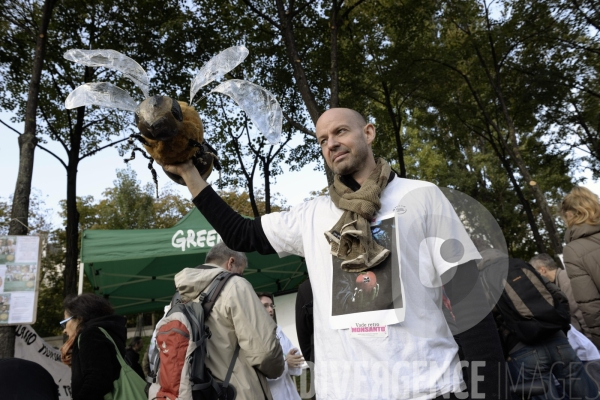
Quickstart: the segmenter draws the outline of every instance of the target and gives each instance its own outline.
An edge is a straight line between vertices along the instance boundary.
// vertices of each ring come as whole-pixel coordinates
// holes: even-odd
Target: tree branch
[[[55,130],[53,126],[50,122],[48,118],[48,117],[44,111],[44,108],[40,106],[39,109],[49,129],[51,134],[50,136],[61,144],[67,153],[69,152],[69,149],[65,142]]]
[[[14,128],[10,126],[6,123],[4,121],[0,120],[0,123],[6,127],[13,131],[19,135],[22,135],[22,133],[18,131]]]
[[[261,17],[267,21],[274,26],[281,30],[281,26],[277,23],[271,18],[270,17],[259,10],[252,4],[250,0],[242,0],[256,15]]]
[[[79,161],[89,156],[93,155],[102,150],[122,142],[127,140],[130,138],[125,138],[108,144],[97,149],[91,151],[79,157]]]
[[[352,11],[358,6],[366,1],[367,0],[358,0],[355,4],[349,7],[348,8],[344,13],[342,16],[342,19],[346,19],[351,11]],[[340,8],[341,6],[343,4],[340,4]]]
[[[316,0],[309,0],[292,12],[292,18],[299,14],[301,12],[308,6],[314,3],[315,3]]]
[[[307,135],[316,138],[316,133],[310,130],[303,125],[297,122],[290,117],[284,112],[283,113],[284,118],[293,126],[293,127]]]
[[[571,0],[571,2],[575,7],[578,12],[583,15],[583,17],[586,21],[587,22],[595,28],[595,29],[600,30],[600,24],[596,23],[593,19],[589,17],[585,11],[583,11],[581,6],[577,0]]]
[[[38,143],[36,146],[45,151],[54,157],[62,164],[65,169],[67,169],[67,165],[65,163],[61,158],[51,151],[44,147]]]
[[[104,118],[96,120],[89,122],[89,123],[84,125],[82,129],[84,130],[96,124],[105,120],[107,118]]]

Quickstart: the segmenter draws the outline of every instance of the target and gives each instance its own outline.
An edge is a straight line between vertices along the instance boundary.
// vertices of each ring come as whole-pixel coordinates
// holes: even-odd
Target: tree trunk
[[[510,134],[509,133],[510,143],[503,142],[509,153],[515,162],[525,182],[527,182],[535,198],[540,211],[551,243],[552,249],[555,255],[562,254],[562,247],[552,215],[552,213],[546,201],[545,196],[531,176],[519,150],[513,125],[511,120],[509,126]]]
[[[265,194],[265,214],[270,214],[271,212],[271,204],[270,181],[270,163],[264,162],[267,160],[263,160],[263,172],[264,176]]]
[[[489,125],[494,127],[503,146],[515,163],[525,182],[528,183],[539,208],[555,255],[562,254],[562,247],[552,215],[543,192],[539,188],[533,179],[521,154],[516,134],[516,129],[508,108],[503,92],[500,85],[500,73],[501,69],[497,61],[494,49],[492,45],[492,52],[494,56],[494,74],[489,70],[478,47],[474,47],[481,65],[487,77],[490,86],[495,93],[501,109],[502,115],[508,129],[509,140],[507,142],[503,135],[503,131],[497,123],[497,119],[493,118],[487,114],[480,102],[480,107]],[[494,43],[493,42],[490,36],[490,43]]]
[[[541,253],[545,253],[546,249],[542,237],[540,233],[530,204],[524,195],[515,177],[510,164],[507,159],[498,152],[495,146],[493,146],[496,153],[508,175],[519,201],[522,205],[527,216],[528,222],[530,226],[538,252]]]
[[[77,164],[73,165],[69,162],[67,173],[67,188],[66,211],[67,215],[66,238],[66,254],[64,274],[64,293],[65,297],[72,295],[76,295],[78,291],[78,275],[79,235],[79,213],[77,209],[77,196],[76,192],[77,188],[76,184],[77,176]]]
[[[36,120],[39,95],[39,89],[46,49],[48,27],[56,0],[45,0],[42,10],[42,17],[37,36],[32,75],[30,82],[26,107],[24,133],[19,138],[20,159],[18,175],[14,194],[9,229],[9,235],[26,235],[28,230],[29,204],[34,158],[34,151],[38,140],[36,136]],[[15,326],[0,327],[0,358],[9,358],[14,356]]]
[[[33,124],[33,130],[20,135],[18,139],[20,153],[19,158],[19,168],[11,212],[11,220],[9,226],[9,235],[25,235],[28,233],[29,201],[31,190],[31,185],[34,161],[34,155],[35,147],[38,141],[35,135],[35,116],[33,123],[26,123],[26,129],[30,129]]]
[[[253,179],[247,179],[247,183],[248,189],[249,199],[251,203],[251,207],[255,218],[258,218],[260,215],[257,205],[255,196],[254,191]]]
[[[331,83],[330,104],[330,108],[335,108],[339,107],[339,89],[338,66],[338,54],[337,50],[339,25],[338,24],[338,0],[333,0],[330,20],[331,38],[331,50],[330,71]]]
[[[301,63],[300,57],[297,50],[293,28],[291,10],[286,10],[282,0],[275,0],[281,27],[281,32],[286,48],[288,58],[292,66],[295,81],[312,121],[315,125],[321,113],[308,82],[307,78]]]
[[[391,102],[391,98],[389,89],[387,84],[383,80],[382,85],[384,90],[386,107],[389,116],[392,123],[396,145],[397,152],[398,156],[398,160],[400,167],[400,178],[406,178],[406,168],[403,151],[403,146],[400,134],[402,125],[402,117],[400,114],[399,121],[397,121],[393,106]]]
[[[85,107],[79,107],[77,110],[77,118],[75,127],[72,131],[70,140],[71,146],[68,152],[67,179],[67,186],[66,209],[67,218],[66,223],[66,254],[64,274],[64,296],[76,295],[78,290],[78,270],[79,264],[78,260],[79,252],[79,213],[77,209],[77,176],[83,129],[85,114]],[[90,68],[86,67],[86,71],[84,80],[87,81],[91,73]]]

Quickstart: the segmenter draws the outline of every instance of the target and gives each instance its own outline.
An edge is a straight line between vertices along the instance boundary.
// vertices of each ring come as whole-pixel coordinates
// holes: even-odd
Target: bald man
[[[478,274],[474,260],[481,258],[449,202],[434,184],[398,178],[385,160],[374,158],[372,144],[376,136],[376,128],[353,109],[335,108],[327,111],[319,119],[316,126],[317,142],[328,165],[336,176],[328,194],[303,203],[286,212],[272,213],[249,221],[231,210],[203,180],[191,163],[164,166],[166,170],[182,176],[194,198],[194,203],[231,249],[246,252],[257,251],[262,254],[297,255],[305,258],[314,294],[315,358],[319,361],[314,372],[317,399],[419,399],[466,398],[505,399],[504,387],[499,380],[504,376],[502,351],[493,321],[487,313],[454,337],[442,310],[443,289],[453,303],[453,327],[474,315],[472,308],[463,307],[465,293],[479,294],[478,306],[487,302],[477,280],[457,279],[467,273]],[[457,341],[466,360],[481,362],[473,370],[471,386],[467,388],[461,371]],[[445,255],[441,255],[436,237],[443,237],[456,239],[444,241]],[[471,281],[469,288],[454,283]]]

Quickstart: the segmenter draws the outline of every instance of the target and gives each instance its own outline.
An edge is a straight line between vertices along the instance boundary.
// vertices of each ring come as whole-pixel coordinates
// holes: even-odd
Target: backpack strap
[[[207,290],[200,295],[200,301],[204,308],[205,322],[209,316],[215,304],[218,297],[224,286],[231,277],[236,276],[240,276],[239,274],[235,274],[228,271],[220,272],[210,285]]]
[[[178,290],[177,290],[173,296],[171,302],[170,301],[170,306],[171,308],[175,305],[183,302],[181,298],[181,296]]]
[[[223,271],[213,281],[206,292],[206,296],[201,301],[204,309],[205,322],[212,310],[222,289],[229,279],[234,276],[239,276],[239,274],[235,274],[228,271]],[[240,349],[239,343],[238,343],[235,350],[223,384],[224,388],[228,387],[234,366],[238,357]]]
[[[157,347],[157,344],[153,349],[153,353],[149,355],[149,361],[150,365],[153,365],[154,367],[150,372],[146,378],[146,381],[151,384],[156,383],[157,373],[159,369],[160,363],[160,352]]]
[[[206,290],[199,296],[199,301],[203,308],[204,314],[204,321],[207,320],[224,286],[231,277],[240,275],[227,271],[222,271],[216,276]],[[192,390],[202,390],[209,386],[213,387],[219,399],[225,394],[224,392],[229,385],[229,382],[240,351],[240,347],[238,342],[233,355],[224,381],[222,382],[222,386],[218,384],[216,380],[213,379],[209,382],[202,384],[192,384]],[[197,326],[200,326],[199,322],[194,313],[190,312],[186,309],[185,313],[189,320]],[[210,337],[210,335],[203,335],[198,344],[197,342],[197,348],[202,345],[204,341]],[[208,269],[213,267],[203,265],[196,268]]]
[[[229,384],[233,369],[240,351],[240,347],[238,342],[235,350],[229,367],[224,381],[223,382],[224,387],[226,388]]]

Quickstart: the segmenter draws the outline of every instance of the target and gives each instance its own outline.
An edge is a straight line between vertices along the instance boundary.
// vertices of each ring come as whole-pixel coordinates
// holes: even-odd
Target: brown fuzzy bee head
[[[135,122],[141,134],[148,139],[163,141],[168,140],[179,134],[183,127],[183,113],[180,104],[176,101],[169,97],[163,96],[153,96],[144,100],[137,108],[135,112]]]

